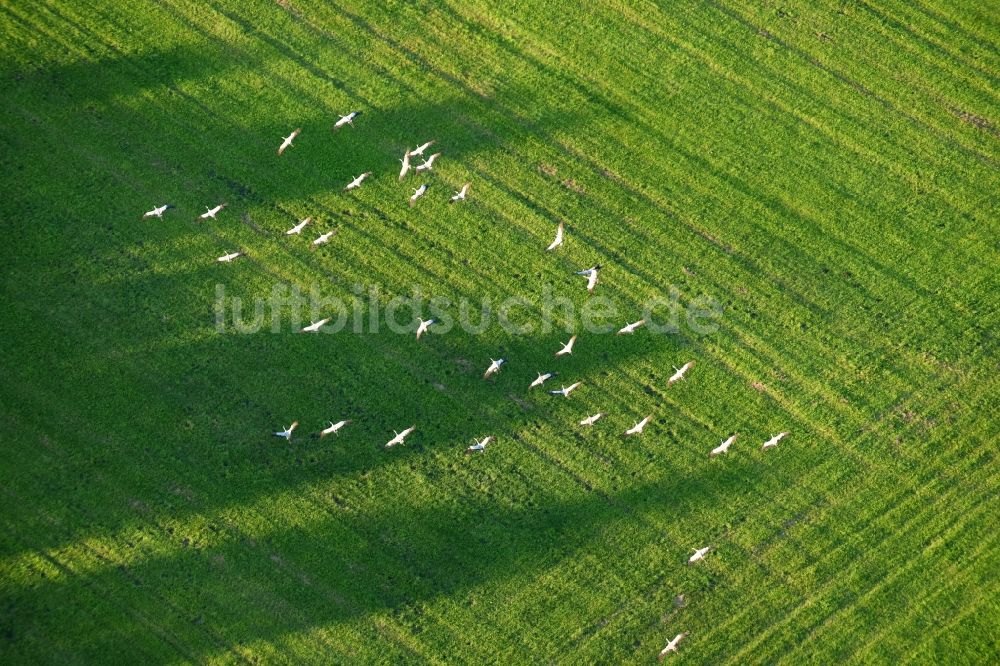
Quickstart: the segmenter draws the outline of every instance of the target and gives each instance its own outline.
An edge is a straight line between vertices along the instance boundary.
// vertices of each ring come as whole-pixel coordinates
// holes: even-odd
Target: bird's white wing
[[[563,241],[564,227],[564,223],[560,222],[558,226],[555,238],[551,244],[545,249],[548,251],[550,251],[561,245]]]

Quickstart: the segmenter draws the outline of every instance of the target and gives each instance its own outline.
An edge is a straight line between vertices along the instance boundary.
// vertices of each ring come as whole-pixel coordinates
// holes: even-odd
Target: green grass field
[[[687,632],[673,663],[995,663],[1000,657],[1000,342],[1000,4],[934,0],[634,2],[402,2],[14,0],[1,6],[0,205],[5,241],[0,322],[0,442],[0,663],[650,663],[674,634]],[[249,303],[280,285],[350,299],[357,285],[378,285],[377,304],[410,292],[479,303],[519,295],[536,302],[547,289],[581,307],[588,300],[578,269],[604,265],[597,291],[622,308],[616,326],[638,318],[643,303],[677,290],[682,304],[712,298],[723,307],[715,333],[581,334],[572,357],[551,358],[568,334],[560,328],[515,337],[498,326],[415,338],[385,330],[300,336],[291,325],[247,335],[216,330],[216,288]],[[442,154],[432,173],[396,182],[402,151],[433,138]],[[546,369],[586,384],[568,400],[526,389]],[[337,438],[313,435],[338,417],[355,419]],[[393,429],[418,425],[404,446],[384,450]],[[499,438],[481,455],[462,455],[473,436]],[[697,360],[686,381],[667,386],[674,365]],[[640,438],[620,434],[646,413],[655,418]],[[565,247],[545,253],[560,220],[567,226]],[[318,221],[299,238],[283,232],[306,215]],[[707,452],[735,431],[741,436],[727,456]],[[490,359],[509,360],[495,381],[481,379]],[[363,111],[354,126],[330,132],[338,115]],[[271,435],[295,419],[302,422],[290,443]],[[692,548],[716,546],[703,563],[685,565]],[[422,180],[432,189],[411,209],[405,199]],[[296,126],[304,130],[283,157],[274,151]],[[139,217],[166,201],[177,206],[160,220]],[[759,445],[781,429],[793,433],[773,451]],[[225,200],[218,219],[196,224],[195,216]],[[341,188],[368,169],[375,175],[354,193]],[[449,206],[447,198],[469,180],[469,201]],[[609,415],[590,430],[576,423],[599,410]],[[338,233],[317,251],[309,242],[320,230]],[[248,254],[227,266],[214,258],[236,249]],[[539,324],[541,310],[523,307],[519,319]]]

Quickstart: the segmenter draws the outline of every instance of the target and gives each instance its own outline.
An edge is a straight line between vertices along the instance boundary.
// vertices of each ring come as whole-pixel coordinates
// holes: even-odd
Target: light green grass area
[[[680,663],[986,663],[1000,659],[1000,344],[1000,4],[933,0],[738,2],[402,2],[13,0],[0,6],[0,210],[4,242],[0,320],[0,663],[649,663],[675,633],[691,632],[670,660]],[[420,339],[391,333],[219,333],[215,325],[216,286],[249,304],[281,284],[350,299],[355,285],[379,284],[379,303],[419,287],[427,297],[497,302],[516,294],[538,302],[546,288],[582,307],[588,298],[577,269],[603,264],[598,292],[621,305],[620,325],[638,318],[644,303],[677,290],[684,305],[707,296],[723,306],[717,333],[581,334],[572,357],[551,358],[568,334],[559,328],[514,337],[495,324],[479,335],[459,330]],[[396,179],[403,150],[433,138],[442,155],[428,176]],[[538,371],[586,383],[565,401],[526,388]],[[382,449],[393,429],[419,426],[403,447]],[[623,440],[620,433],[648,413],[655,416],[642,437]],[[355,420],[336,438],[311,435],[339,417]],[[462,455],[472,437],[498,437],[482,455]],[[674,365],[697,360],[687,380],[667,387]],[[142,212],[167,201],[177,206],[160,220],[140,220]],[[544,253],[560,220],[567,224],[566,246]],[[741,437],[726,456],[707,452],[734,431]],[[283,232],[306,215],[318,221],[299,238]],[[493,382],[480,377],[491,359],[510,361]],[[302,424],[290,443],[270,434],[298,418]],[[354,126],[330,132],[338,115],[363,111]],[[213,222],[193,218],[222,200],[230,205]],[[697,566],[685,566],[693,547],[716,548]],[[471,181],[469,201],[449,206],[448,195]],[[431,191],[411,209],[405,198],[425,180]],[[793,433],[773,451],[759,445],[781,429]],[[279,159],[277,145],[296,126],[303,132]],[[375,176],[350,194],[342,186],[369,169]],[[576,423],[599,410],[609,415],[590,430]],[[327,228],[338,232],[315,251],[308,241]],[[214,258],[239,248],[248,254],[225,266]],[[520,318],[538,325],[541,312],[522,308]]]

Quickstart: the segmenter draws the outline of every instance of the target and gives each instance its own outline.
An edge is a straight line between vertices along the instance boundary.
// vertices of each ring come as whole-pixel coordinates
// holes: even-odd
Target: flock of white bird
[[[401,160],[402,166],[397,180],[402,181],[411,170],[418,173],[431,171],[435,161],[442,153],[432,153],[419,164],[411,164],[411,158],[423,156],[425,151],[436,143],[432,140],[424,143],[412,150],[406,150]],[[221,203],[212,207],[206,206],[206,211],[197,217],[198,222],[215,218],[227,207],[228,203]],[[279,157],[290,147],[301,132],[301,128],[297,128],[284,138],[276,151]],[[347,125],[353,126],[354,121],[361,113],[356,111],[339,118],[334,124],[333,129],[337,130]],[[144,213],[143,218],[162,218],[165,212],[175,207],[165,203]],[[429,183],[423,183],[414,189],[412,194],[408,199],[408,206],[413,207],[418,199],[428,191]],[[372,172],[362,173],[350,181],[343,189],[349,191],[359,188]],[[450,197],[449,203],[464,201],[468,196],[470,183],[466,183]],[[299,234],[313,221],[311,217],[307,217],[285,232],[289,236]],[[241,251],[234,251],[217,257],[215,261],[222,263],[229,263],[246,254]],[[321,234],[312,241],[312,246],[316,247],[327,243],[336,232],[332,230]]]
[[[397,180],[402,181],[411,170],[418,173],[432,170],[435,160],[441,156],[440,152],[431,154],[419,164],[411,164],[411,157],[423,157],[425,151],[436,143],[432,139],[411,150],[407,149],[400,161],[402,166]],[[592,294],[597,286],[600,264],[574,273],[587,278],[587,291]],[[406,438],[417,429],[414,425],[397,432],[383,447],[388,449],[404,443]],[[482,452],[490,444],[496,441],[496,437],[491,435],[475,441],[464,450],[466,454]],[[331,422],[318,433],[320,438],[337,433],[351,422],[350,418]],[[739,436],[735,432],[708,453],[712,457],[727,453]],[[661,660],[669,653],[676,652],[680,643],[689,633],[684,631],[671,639],[659,654]],[[689,361],[675,370],[666,383],[670,386],[683,379],[696,362]],[[640,436],[653,417],[649,414],[623,433],[625,437]],[[567,397],[583,385],[581,380],[547,392],[551,395]],[[552,251],[564,244],[565,225],[560,221],[554,239],[544,250]],[[507,359],[492,359],[482,378],[487,379],[499,373]],[[228,204],[222,203],[212,207],[206,207],[206,211],[198,216],[198,221],[214,219]],[[301,133],[301,128],[297,128],[282,140],[277,152],[280,157]],[[578,335],[574,335],[554,353],[555,358],[572,354]],[[334,131],[353,123],[361,112],[352,112],[338,118],[333,127]],[[709,545],[695,550],[688,560],[688,564],[694,564],[704,559],[714,546]],[[363,172],[344,187],[344,192],[359,188],[373,172]],[[529,390],[541,386],[550,379],[556,376],[556,372],[539,373],[529,386]],[[299,234],[313,221],[311,217],[306,217],[284,233],[289,236]],[[407,200],[410,207],[428,191],[429,185],[422,182]],[[289,442],[300,422],[294,421],[286,428],[273,433]],[[790,432],[780,432],[763,443],[760,449],[765,450],[775,447]],[[622,327],[616,334],[620,335],[631,334],[646,323],[643,318]],[[437,320],[418,320],[415,338],[420,339]],[[466,200],[471,184],[466,182],[449,200],[454,203]],[[174,205],[164,204],[145,213],[142,218],[161,217]],[[591,427],[608,414],[599,412],[579,420],[581,426]],[[332,319],[326,318],[306,325],[300,332],[317,332]],[[329,231],[321,234],[311,242],[314,247],[327,243],[336,231]],[[241,250],[217,257],[216,262],[228,263],[245,254]]]

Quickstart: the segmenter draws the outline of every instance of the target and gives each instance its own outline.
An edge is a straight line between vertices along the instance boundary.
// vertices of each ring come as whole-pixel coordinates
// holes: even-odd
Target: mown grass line
[[[729,619],[729,624],[734,625],[740,624],[749,614],[752,611],[746,611],[745,613],[739,614],[735,617]],[[831,590],[827,590],[826,588],[829,583],[828,583],[816,590],[816,595],[828,594]],[[798,610],[788,609],[793,612],[798,612]],[[744,617],[740,617],[741,614]]]
[[[898,504],[898,495],[905,494],[906,490],[901,493],[890,493],[879,498],[883,504],[879,505],[871,505],[870,502],[861,502],[867,509],[875,512],[882,511],[888,511],[893,514],[906,508],[905,504]],[[823,546],[824,557],[829,557],[836,553],[838,546],[834,545],[833,549],[827,546]],[[965,461],[970,470],[978,467],[978,461],[975,460],[971,461]],[[913,502],[924,499],[918,495],[914,495]],[[867,529],[873,529],[878,523],[871,523]],[[936,510],[936,505],[929,505],[928,510]],[[915,518],[910,522],[919,522],[919,518]],[[763,554],[757,553],[756,557],[763,557]],[[800,520],[798,525],[805,525]],[[871,548],[877,548],[877,545],[872,545]],[[940,497],[940,501],[944,501],[944,497]],[[847,542],[842,542],[841,546],[845,544]],[[731,618],[731,622],[736,620]],[[889,538],[888,535],[883,538]],[[882,507],[880,510],[878,506]]]
[[[969,83],[976,78],[981,79],[981,87],[962,86],[966,91],[982,93],[983,101],[995,105],[1000,99],[997,94],[1000,78],[990,64],[980,65],[978,57],[970,57],[970,45],[982,55],[990,50],[990,46],[975,40],[962,45],[963,37],[969,37],[953,29],[945,33],[935,24],[940,23],[927,8],[914,3],[908,5],[890,1],[885,8],[877,8],[866,2],[860,2],[863,11],[878,19],[877,26],[893,28],[896,32],[880,31],[895,44],[905,48],[913,47],[913,42],[922,47],[914,50],[923,54],[920,71],[925,72],[930,67],[947,71],[948,75],[964,83]],[[946,70],[938,58],[943,53],[953,65]],[[993,56],[1000,55],[993,44]],[[977,77],[970,76],[974,72]]]
[[[905,537],[913,538],[906,534],[908,525],[920,522],[919,517],[909,517],[906,524],[902,526],[899,531],[904,536],[892,537],[888,538],[903,538]],[[869,549],[876,549],[881,554],[889,552],[897,552],[886,547],[884,542],[878,545],[872,546]],[[980,511],[986,511],[988,507],[988,503],[984,503],[980,501],[975,501],[971,506],[978,507]],[[789,622],[797,615],[801,612],[805,612],[808,607],[808,605],[793,613],[785,619],[785,623]],[[759,637],[758,642],[762,642],[778,628],[774,627],[771,631],[767,632]],[[936,511],[940,511],[939,507],[935,505],[931,505],[926,509],[924,513]],[[964,515],[955,520],[970,522],[973,519],[968,515]],[[843,576],[836,584],[841,585],[847,585]],[[878,521],[866,529],[874,529],[882,521]],[[907,566],[911,567],[915,565],[915,560],[910,560]],[[956,529],[956,522],[952,522],[952,529]],[[736,654],[733,659],[738,659],[740,654]],[[898,576],[901,572],[896,572],[893,576]],[[746,649],[752,648],[748,645]]]
[[[960,97],[975,98],[988,104],[995,104],[997,76],[993,70],[979,65],[976,59],[952,48],[961,44],[954,33],[943,39],[928,34],[912,21],[919,16],[910,7],[904,8],[898,6],[877,8],[862,2],[852,11],[830,5],[797,8],[790,17],[759,10],[753,11],[754,19],[818,58],[837,62],[858,79],[877,79],[880,88],[899,102],[900,81],[906,80],[922,91],[928,90],[927,84]],[[952,128],[960,127],[953,123],[954,119],[927,102],[934,101],[931,95],[919,104],[907,103],[916,112],[943,120],[950,119]],[[904,73],[900,65],[913,62],[907,55],[919,57],[919,67],[908,67]],[[907,10],[908,14],[905,23],[895,12]],[[963,132],[968,138],[975,139],[976,133]],[[814,28],[830,30],[830,35]]]
[[[912,559],[905,569],[894,572],[853,600],[849,606],[839,608],[829,616],[811,628],[806,638],[811,639],[821,634],[822,630],[830,627],[832,619],[839,619],[845,614],[855,615],[864,609],[858,606],[879,598],[877,595],[885,594],[884,588],[905,588],[898,593],[908,599],[912,599],[914,595],[907,589],[918,585],[922,576],[927,576],[926,569],[914,572],[914,568],[926,563],[918,561],[925,558],[929,549],[925,549],[919,556]],[[969,524],[974,521],[970,518],[964,518],[950,526],[951,527],[940,535],[946,537],[962,531],[966,537],[976,533],[969,529]],[[868,637],[867,647],[878,646],[880,642],[884,645],[885,641],[878,641],[877,637]],[[860,648],[859,641],[850,640],[854,651],[848,652],[849,657],[854,657],[854,652]],[[981,516],[989,511],[988,503],[977,513],[971,514]],[[960,562],[971,555],[963,552],[956,561]]]
[[[945,26],[954,33],[965,33],[970,40],[974,40],[980,47],[987,51],[992,51],[994,57],[1000,60],[1000,51],[993,37],[988,37],[976,31],[985,27],[997,27],[996,18],[988,11],[984,12],[976,11],[980,8],[973,5],[949,4],[936,4],[933,9],[925,2],[917,2],[912,6]],[[972,16],[961,17],[962,12],[976,16],[973,20],[962,20],[964,18],[972,19]]]
[[[984,646],[987,650],[986,654],[995,653],[998,648],[998,642],[994,636],[985,636],[981,633],[955,636],[954,631],[955,626],[967,621],[970,616],[989,617],[989,614],[996,615],[996,594],[1000,586],[993,580],[988,579],[982,584],[980,599],[964,603],[964,607],[939,626],[937,633],[923,635],[919,641],[909,646],[909,651],[904,653],[900,663],[909,664],[925,656],[925,652],[959,655],[968,640],[989,641],[990,643]],[[946,649],[928,650],[927,646],[932,642],[946,640],[949,644]]]
[[[766,600],[762,597],[762,593],[755,593],[755,597],[756,605],[760,605]],[[711,634],[707,635],[698,634],[698,640],[701,641],[711,642]],[[714,644],[718,645],[720,641],[726,642],[727,639],[717,637]],[[718,594],[725,594],[725,591],[719,589]],[[716,609],[721,613],[723,609]],[[747,613],[752,612],[748,610]],[[762,656],[761,654],[756,656]]]
[[[946,627],[936,627],[927,619],[922,620],[923,627],[911,629],[904,632],[900,630],[904,623],[911,623],[919,617],[925,618],[929,605],[946,594],[950,593],[969,598],[971,603],[975,603],[975,597],[982,593],[981,585],[989,582],[985,579],[966,582],[969,577],[965,575],[957,575],[967,566],[973,563],[977,557],[991,552],[995,554],[997,550],[994,536],[993,540],[985,539],[970,553],[962,552],[962,560],[950,562],[948,567],[947,578],[938,581],[939,574],[931,567],[924,569],[924,580],[907,580],[907,586],[914,589],[914,595],[906,594],[911,611],[889,622],[867,638],[867,643],[860,645],[856,642],[857,649],[850,657],[860,661],[870,658],[872,652],[883,646],[883,639],[889,636],[920,636],[946,632]],[[828,619],[822,628],[834,632],[838,632]],[[873,606],[877,600],[873,599],[869,606]],[[953,543],[951,548],[956,548],[958,544]],[[935,589],[935,583],[940,586]]]
[[[90,558],[95,557],[104,563],[109,568],[114,562],[116,555],[116,551],[102,552],[91,547],[82,542],[78,542],[78,545],[72,546],[73,550],[79,552],[85,557]],[[134,577],[130,574],[126,572],[124,565],[120,564],[114,564],[129,581],[133,581],[138,585],[140,579]],[[237,614],[232,616],[234,619],[246,611],[246,606],[233,609]],[[241,589],[252,589],[251,581],[244,581],[245,585],[236,585]],[[160,598],[160,602],[165,602],[169,606],[175,608],[175,606],[165,599]],[[270,608],[274,604],[268,604],[261,607],[264,608]],[[152,523],[155,525],[157,521],[153,519]],[[143,564],[140,562],[138,566],[142,568]],[[54,557],[54,555],[46,555],[46,557]],[[164,528],[160,526],[161,532]],[[204,563],[208,563],[207,558]],[[89,568],[93,571],[93,566]],[[89,577],[93,580],[93,575]],[[222,609],[218,606],[217,609]]]
[[[738,68],[725,66],[716,60],[722,53],[731,52],[731,57],[737,57],[737,52],[731,47],[720,52],[719,45],[729,43],[712,34],[710,39],[703,38],[695,42],[684,41],[676,35],[683,34],[693,38],[704,32],[700,27],[680,25],[673,33],[664,32],[662,27],[643,20],[635,12],[629,12],[619,7],[637,26],[641,26],[646,31],[655,33],[657,39],[651,42],[654,53],[662,50],[664,44],[669,44],[671,51],[681,50],[689,57],[704,63],[714,75],[738,82],[739,86],[751,91],[754,99],[758,99],[762,92],[752,79],[737,77]],[[766,61],[757,60],[756,64],[770,77],[780,81],[785,90],[800,90],[802,86],[789,80]],[[793,115],[804,121],[816,125],[816,129],[829,134],[825,126],[816,124],[811,118],[788,106],[788,101],[774,98],[772,102],[780,113]],[[826,98],[811,91],[804,90],[794,101],[797,106],[814,106]],[[871,122],[862,122],[860,118],[855,118],[851,128],[854,133],[871,132],[868,128]],[[574,61],[569,61],[549,47],[546,51],[547,58],[565,60],[567,67],[578,68]],[[894,163],[886,160],[877,152],[871,152],[867,157],[872,158],[890,168]],[[734,91],[726,99],[741,99],[741,95]],[[640,65],[632,65],[632,71],[637,71]],[[953,205],[961,206],[963,202],[949,202]],[[814,151],[810,157],[822,157]],[[664,16],[668,25],[672,18]],[[835,138],[843,141],[846,137],[840,136]],[[879,135],[873,133],[871,137],[877,139]],[[711,94],[701,96],[711,99]],[[744,60],[746,55],[739,54]],[[588,74],[588,79],[594,75]],[[651,103],[655,100],[649,97]]]
[[[801,623],[800,615],[804,620],[803,613],[808,613],[811,608],[816,608],[815,604],[822,603],[817,599],[830,598],[830,594],[836,594],[838,586],[845,584],[842,581],[835,580],[815,591],[811,598],[797,608],[791,609],[781,620],[765,628],[744,648],[732,655],[731,659],[737,661],[748,656],[755,646],[761,645],[768,641],[775,640],[778,631],[789,631]],[[791,646],[785,643],[779,643],[784,648]],[[737,617],[730,621],[734,623],[741,618]],[[814,621],[821,621],[825,615]],[[880,547],[885,547],[884,541]],[[799,644],[798,639],[794,643]]]
[[[756,557],[751,557],[747,560],[753,563],[756,570],[763,573],[767,579],[781,578],[783,583],[787,585],[791,582],[785,577],[768,567]],[[732,558],[734,554],[730,546],[735,545],[727,536],[727,544],[723,551],[719,556],[728,560]],[[732,514],[739,515],[743,513],[742,507],[734,506],[732,502],[725,502],[727,510]],[[728,582],[727,587],[738,588],[741,582],[734,579]],[[698,592],[706,592],[706,590],[685,588],[689,592],[693,592],[697,595]],[[713,589],[712,594],[726,594],[725,590],[721,589]],[[779,587],[769,588],[768,590],[779,591],[783,589]],[[738,525],[734,529],[739,530]],[[758,603],[761,599],[758,596]]]
[[[55,550],[37,550],[38,556],[58,566],[65,576],[81,581],[81,585],[97,585],[106,597],[114,597],[110,584],[102,584],[92,575],[94,571],[115,566],[134,586],[138,586],[135,578],[129,578],[123,565],[109,558],[113,554],[101,552],[85,541],[76,541]],[[135,615],[148,627],[151,621],[150,616],[154,614],[161,615],[164,605],[177,615],[181,615],[176,605],[161,595],[149,601],[154,607],[140,609],[135,606],[136,598],[130,595],[125,599],[121,599],[118,603],[125,607],[133,607]],[[183,642],[173,629],[174,635],[166,638],[175,648],[187,654],[188,658],[193,658],[189,649],[180,647]],[[19,496],[13,496],[16,506],[31,507],[32,503]],[[41,524],[49,530],[58,530],[65,522]],[[96,522],[93,515],[75,516],[77,521],[82,517],[87,523]],[[217,641],[218,637],[201,627],[201,633],[206,633]],[[69,584],[65,580],[54,584],[63,585]],[[5,491],[9,494],[14,492],[8,487]],[[123,545],[133,546],[126,540]],[[129,641],[123,640],[120,644],[125,645]],[[29,567],[35,566],[32,562]]]
[[[939,127],[902,108],[887,97],[873,90],[834,67],[825,64],[809,53],[767,32],[766,38],[792,53],[798,58],[825,73],[906,120],[917,129],[923,129],[928,131],[944,144],[968,156],[974,158],[994,167],[998,164],[995,158],[950,136]],[[738,21],[754,32],[759,32],[760,28],[752,23],[742,14],[724,5],[713,2],[712,5],[718,8],[726,15]]]

